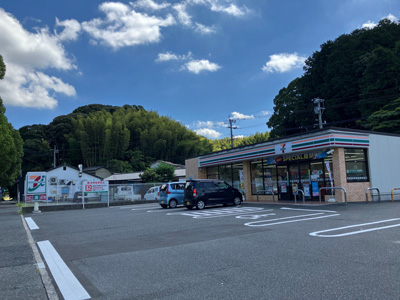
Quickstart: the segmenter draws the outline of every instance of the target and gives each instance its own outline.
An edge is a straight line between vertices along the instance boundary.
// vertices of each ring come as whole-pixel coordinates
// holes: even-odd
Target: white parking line
[[[198,212],[194,211],[190,211],[182,213],[170,213],[166,215],[176,215],[176,214],[193,217],[195,219],[200,219],[213,218],[230,216],[247,214],[255,212],[266,211],[270,211],[273,209],[269,210],[264,210],[264,208],[258,208],[254,207],[256,208],[229,208],[214,210],[200,211]]]
[[[90,299],[91,297],[76,278],[62,259],[52,245],[48,240],[37,243],[48,266],[60,290],[65,300],[73,300]]]
[[[275,219],[258,221],[250,222],[244,224],[245,226],[256,227],[270,226],[288,223],[305,221],[318,219],[336,216],[341,215],[339,214],[325,215],[323,214],[325,213],[316,213],[314,214],[302,215]],[[324,216],[320,216],[316,217],[299,219],[286,221],[281,221],[282,220],[283,220],[306,217],[311,216],[315,216],[318,215],[322,215]],[[273,221],[280,221],[280,222],[271,223],[267,223]]]
[[[288,210],[304,211],[317,212],[323,212],[332,213],[336,213],[336,211],[325,210],[321,210],[307,209],[291,208],[283,207],[279,209]]]
[[[32,218],[30,217],[26,217],[25,220],[30,230],[34,230],[39,229],[39,228]]]
[[[325,237],[341,237],[345,236],[352,235],[369,232],[378,230],[391,228],[400,226],[400,224],[389,225],[385,226],[366,229],[362,229],[355,231],[347,232],[339,234],[325,235],[319,233],[322,233],[335,231],[339,231],[345,229],[358,227],[377,224],[391,222],[400,220],[400,218],[394,218],[396,219],[391,219],[373,222],[360,224],[353,225],[341,227],[325,230],[313,232],[309,234],[310,236]]]
[[[155,208],[160,209],[158,208],[162,209],[161,208],[160,206],[146,206],[144,207],[134,208],[130,210],[136,211],[134,210],[148,210],[154,208],[152,209],[157,209]]]

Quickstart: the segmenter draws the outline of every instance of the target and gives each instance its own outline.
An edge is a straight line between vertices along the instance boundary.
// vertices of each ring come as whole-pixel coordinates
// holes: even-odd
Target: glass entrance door
[[[301,162],[303,163],[299,163],[300,181],[299,189],[300,189],[304,192],[305,200],[311,200],[311,196],[310,175],[309,163],[307,162]],[[303,195],[300,192],[297,198],[302,200]]]
[[[278,189],[278,199],[281,200],[288,200],[290,199],[290,195],[288,190],[289,182],[287,166],[285,165],[278,165],[277,168]]]

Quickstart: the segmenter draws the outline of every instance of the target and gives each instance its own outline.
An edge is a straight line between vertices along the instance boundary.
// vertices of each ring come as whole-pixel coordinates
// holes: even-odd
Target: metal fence
[[[46,200],[35,201],[35,202],[39,202],[40,206],[62,205],[66,205],[98,203],[131,202],[147,201],[154,202],[158,200],[159,192],[160,188],[163,183],[132,183],[128,184],[109,184],[109,193],[84,193],[82,196],[82,192],[78,190],[71,194],[65,194],[59,193],[48,196]],[[25,201],[25,197],[22,198],[26,205],[30,204],[34,205],[33,201]]]

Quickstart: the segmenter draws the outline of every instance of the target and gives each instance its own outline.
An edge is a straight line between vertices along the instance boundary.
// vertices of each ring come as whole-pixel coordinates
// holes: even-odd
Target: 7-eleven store
[[[387,134],[338,128],[327,128],[243,147],[230,149],[193,158],[186,160],[186,178],[221,179],[240,189],[244,192],[247,201],[256,201],[258,196],[259,201],[289,201],[302,198],[301,190],[304,194],[306,201],[319,201],[319,192],[323,201],[334,198],[338,202],[344,201],[344,193],[342,189],[327,189],[333,187],[339,187],[345,189],[348,202],[365,201],[367,188],[379,188],[381,195],[388,197],[393,188],[400,188],[400,181],[398,173],[400,169],[400,135]]]

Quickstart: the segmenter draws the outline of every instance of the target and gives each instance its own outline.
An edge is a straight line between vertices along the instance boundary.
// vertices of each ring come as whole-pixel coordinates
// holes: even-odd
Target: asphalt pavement
[[[48,273],[53,274],[49,265],[57,254],[91,299],[172,299],[381,299],[400,299],[400,203],[381,203],[317,206],[274,205],[257,203],[223,207],[210,207],[203,210],[188,210],[182,207],[175,209],[162,209],[155,203],[106,208],[47,212],[39,214],[25,214],[23,218],[31,218],[37,228],[25,231],[24,222],[16,207],[0,205],[0,224],[2,232],[0,250],[0,299],[53,299],[48,289],[51,285],[38,273],[43,271],[36,263],[34,247],[40,248]],[[62,286],[53,275],[50,280],[54,282],[60,300],[64,295]],[[47,261],[44,251],[53,252]],[[85,299],[89,297],[72,297],[67,299]]]
[[[1,233],[0,240],[0,299],[4,300],[29,299],[48,299],[48,297],[38,270],[36,263],[21,216],[18,212],[19,208],[13,203],[0,201],[0,229]]]

